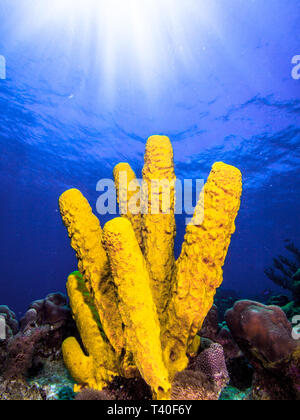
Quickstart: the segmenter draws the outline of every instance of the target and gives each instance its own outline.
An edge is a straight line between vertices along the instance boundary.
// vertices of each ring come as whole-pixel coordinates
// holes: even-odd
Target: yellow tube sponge
[[[71,244],[77,255],[80,274],[71,275],[68,281],[68,292],[74,317],[82,339],[84,351],[73,337],[64,342],[63,349],[64,359],[79,387],[103,388],[116,374],[128,378],[143,377],[152,390],[154,399],[170,399],[171,385],[177,373],[187,368],[188,356],[196,356],[202,339],[197,335],[212,305],[216,290],[221,285],[223,277],[223,267],[232,235],[235,230],[235,220],[239,209],[242,190],[242,176],[238,169],[223,163],[216,163],[202,192],[192,220],[188,226],[180,257],[176,263],[174,258],[175,216],[175,177],[172,145],[167,137],[155,136],[149,138],[146,149],[142,189],[138,185],[131,191],[130,184],[136,182],[136,176],[128,164],[122,163],[115,168],[114,173],[119,203],[132,203],[123,213],[123,217],[114,219],[105,225],[103,232],[86,199],[76,190],[68,191],[60,197],[60,210],[71,239]],[[142,212],[136,211],[140,203]]]
[[[176,266],[174,290],[172,292],[172,299],[168,308],[168,320],[162,335],[162,342],[165,360],[171,376],[186,368],[188,360],[186,354],[188,349],[194,342],[197,332],[201,329],[203,322],[212,306],[216,289],[221,285],[223,278],[223,267],[232,235],[235,230],[235,220],[239,209],[242,190],[242,177],[240,172],[237,168],[221,163],[216,163],[213,167],[210,175],[202,193],[202,199],[204,193],[204,201],[200,200],[191,223],[188,227],[181,254]]]
[[[175,263],[174,252],[174,240],[176,233],[175,214],[175,187],[176,179],[174,169],[173,149],[169,138],[162,136],[152,136],[147,142],[143,172],[143,208],[146,214],[143,215],[142,226],[144,253],[150,275],[151,287],[160,320],[162,320],[169,298],[173,272]]]
[[[130,221],[134,229],[136,237],[141,248],[142,248],[142,234],[141,230],[142,226],[142,219],[140,205],[141,207],[140,193],[141,195],[141,189],[138,183],[135,172],[132,169],[128,163],[119,163],[114,169],[114,177],[117,194],[118,202],[120,206],[121,214]]]
[[[94,215],[88,202],[81,193],[81,192],[75,189],[67,190],[60,198],[59,205],[63,221],[68,230],[69,235],[71,239],[71,246],[76,252],[78,260],[78,267],[84,278],[87,283],[87,287],[93,295],[100,318],[102,324],[108,338],[117,353],[121,353],[125,345],[121,318],[118,310],[117,297],[111,277],[109,264],[106,253],[102,245],[102,230],[98,218]]]
[[[71,337],[64,341],[62,349],[65,363],[69,370],[72,376],[77,382],[76,390],[86,386],[94,389],[101,390],[110,383],[114,376],[118,376],[118,366],[115,354],[111,346],[103,333],[101,324],[96,310],[93,306],[93,300],[85,285],[85,281],[79,272],[75,272],[68,277],[67,288],[73,315],[75,321],[87,354],[86,356],[75,338]]]
[[[144,258],[141,251],[131,224],[129,221],[123,218],[117,218],[106,224],[104,228],[104,243],[108,253],[111,264],[112,273],[119,297],[119,308],[125,329],[124,331],[125,335],[127,348],[133,355],[133,359],[142,376],[151,387],[155,397],[160,399],[169,397],[171,386],[168,380],[168,373],[163,362],[160,338],[160,326],[156,309],[151,292],[149,276]]]

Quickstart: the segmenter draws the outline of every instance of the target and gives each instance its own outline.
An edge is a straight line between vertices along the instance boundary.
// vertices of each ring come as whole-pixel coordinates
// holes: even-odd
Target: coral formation
[[[199,378],[206,378],[205,385],[209,384],[208,388],[201,391],[202,393],[209,392],[203,400],[218,400],[221,393],[229,382],[229,375],[226,364],[224,351],[221,345],[215,343],[208,339],[202,338],[198,354],[194,357],[190,357],[188,368],[176,376],[178,381],[179,378],[185,378],[186,383],[188,378],[187,373],[190,372],[194,372],[191,377],[192,383],[194,378],[198,375]],[[212,389],[214,393],[210,393]]]
[[[8,344],[11,339],[18,333],[19,329],[19,324],[16,317],[16,314],[7,307],[2,305],[0,308],[0,315],[5,321],[5,339],[0,339],[0,375],[2,374],[7,355],[8,349]]]
[[[261,364],[265,367],[269,367],[275,363],[279,363],[287,358],[287,355],[292,354],[297,347],[297,343],[292,337],[292,327],[282,310],[275,306],[266,306],[257,302],[245,301],[240,301],[235,304],[232,310],[228,311],[226,315],[226,321],[236,342],[241,346],[243,341],[243,350],[247,355],[249,360],[253,359],[253,353],[256,360],[260,360]],[[245,342],[249,343],[249,348],[246,352],[245,346]]]
[[[279,295],[275,296],[271,296],[268,301],[267,304],[269,306],[278,306],[282,308],[289,304],[290,303],[290,299],[287,296],[283,295]]]
[[[221,391],[229,381],[229,375],[227,370],[223,348],[220,344],[213,343],[210,347],[201,352],[197,357],[195,362],[196,370],[202,371],[215,384]]]
[[[252,388],[252,398],[262,400],[296,400],[300,399],[300,343],[293,339],[292,334],[292,327],[283,311],[279,307],[273,306],[266,306],[257,302],[247,301],[239,301],[226,315],[226,321],[235,340],[255,370]]]
[[[12,311],[6,306],[1,305],[0,308],[0,316],[4,318],[5,319],[6,333],[6,340],[9,339],[15,335],[16,335],[19,329],[19,324],[15,313]]]
[[[66,297],[59,293],[49,295],[43,300],[33,302],[23,318],[20,320],[20,330],[18,327],[18,323],[14,314],[10,311],[6,310],[8,317],[7,326],[13,332],[8,334],[5,346],[5,355],[3,359],[1,372],[4,379],[9,380],[15,379],[22,380],[33,370],[40,369],[46,359],[50,358],[53,360],[61,357],[61,346],[66,337],[74,333],[75,327],[70,308],[66,306],[67,302]]]
[[[7,380],[0,383],[0,400],[5,401],[3,400],[14,401],[24,401],[31,400],[42,401],[47,399],[46,394],[43,389],[35,385],[29,386],[24,380],[18,379],[13,380]]]
[[[9,341],[3,377],[7,380],[24,378],[27,374],[29,370],[33,367],[34,361],[34,355],[38,345],[40,343],[45,339],[47,335],[50,330],[46,327],[39,328],[35,328],[25,334],[19,332],[13,339]]]
[[[208,339],[215,343],[217,343],[221,345],[224,351],[226,362],[233,359],[236,359],[242,356],[242,352],[238,347],[226,325],[219,324],[219,319],[218,308],[214,304],[207,316],[199,333],[201,337]]]
[[[35,372],[33,372],[31,376],[27,378],[28,385],[36,385],[44,389],[47,395],[47,400],[51,400],[60,399],[59,394],[63,392],[63,389],[71,389],[73,392],[74,382],[69,373],[61,357],[57,361],[49,358],[44,361],[42,368]]]
[[[99,391],[92,389],[84,389],[79,393],[75,396],[75,400],[78,401],[82,401],[99,400],[97,401],[106,400],[114,400],[110,393],[105,391],[106,390],[100,391]]]
[[[58,396],[58,400],[61,401],[71,401],[75,399],[76,395],[71,387],[69,387],[65,386],[67,387],[62,387],[59,391]]]
[[[152,400],[152,393],[151,389],[144,380],[140,377],[127,379],[119,376],[120,377],[115,377],[108,387],[105,388],[105,391],[108,392],[112,399],[124,401],[124,400],[137,401],[143,401],[143,400],[147,401]]]
[[[188,226],[180,258],[175,262],[174,251],[174,239],[176,231],[174,211],[175,203],[175,177],[172,145],[167,137],[153,136],[147,142],[142,188],[135,181],[135,175],[128,164],[120,164],[114,171],[119,202],[123,217],[108,222],[103,230],[87,201],[78,190],[69,190],[61,196],[59,202],[62,218],[71,239],[71,244],[77,255],[79,272],[71,275],[68,280],[68,292],[73,313],[83,344],[84,350],[75,338],[70,337],[63,344],[64,361],[78,384],[77,390],[91,388],[100,391],[117,376],[128,378],[142,377],[150,387],[154,399],[166,399],[171,397],[171,385],[176,375],[186,369],[189,361],[188,355],[197,355],[200,342],[197,333],[212,305],[216,290],[222,283],[223,267],[232,235],[235,230],[235,220],[239,209],[242,190],[242,178],[239,170],[223,163],[216,163],[203,190],[192,221]],[[135,192],[130,184],[135,182]],[[135,198],[135,206],[131,205]]]
[[[300,310],[300,251],[293,242],[288,241],[285,248],[291,255],[292,254],[293,258],[288,258],[281,255],[273,259],[273,267],[268,267],[265,271],[266,276],[277,285],[285,289],[290,291],[294,300],[281,307],[286,314],[290,321],[294,316],[299,314]]]
[[[247,400],[248,395],[247,391],[249,390],[244,391],[246,390],[241,391],[241,390],[231,386],[230,386],[226,388],[222,393],[219,400],[226,401],[242,401]]]
[[[36,301],[31,304],[27,312],[20,322],[20,326],[22,331],[26,331],[28,325],[30,325],[32,321],[37,325],[44,325],[48,324],[56,327],[60,324],[63,324],[70,321],[70,309],[67,304],[67,297],[60,293],[53,293],[48,295],[45,299]]]
[[[181,400],[201,400],[205,401],[218,400],[220,392],[216,389],[214,385],[204,373],[200,371],[196,372],[191,370],[185,370],[176,374],[173,382],[172,389],[172,395],[171,393],[172,400],[180,401]]]
[[[230,384],[239,389],[240,390],[245,390],[251,387],[253,376],[253,370],[242,352],[234,340],[227,326],[223,324],[219,324],[219,317],[217,305],[214,305],[206,318],[202,328],[199,334],[203,338],[202,343],[204,342],[204,338],[208,339],[215,343],[217,343],[222,347],[224,354],[227,368],[230,378]]]

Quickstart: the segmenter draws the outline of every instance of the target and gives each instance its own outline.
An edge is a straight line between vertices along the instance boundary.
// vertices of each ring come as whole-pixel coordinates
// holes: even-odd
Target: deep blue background
[[[70,187],[80,188],[95,208],[97,198],[96,183],[102,177],[111,177],[114,165],[120,161],[129,161],[137,173],[141,173],[146,138],[153,134],[167,134],[174,144],[176,171],[179,178],[207,178],[212,164],[220,160],[240,167],[244,177],[244,191],[241,210],[225,267],[224,287],[234,289],[244,297],[254,295],[274,286],[265,276],[262,270],[271,263],[273,256],[282,251],[285,239],[291,239],[299,245],[300,143],[300,81],[291,79],[292,57],[300,53],[300,0],[210,0],[217,12],[214,26],[203,29],[196,16],[185,29],[185,45],[166,39],[166,52],[157,51],[157,65],[149,68],[148,90],[137,77],[134,64],[126,59],[115,74],[115,88],[113,100],[108,100],[97,54],[101,52],[101,38],[83,37],[80,29],[71,32],[68,25],[42,25],[33,30],[29,6],[35,1],[19,0],[0,0],[0,53],[7,59],[7,80],[0,80],[0,303],[7,304],[20,314],[25,310],[31,301],[57,290],[64,291],[67,275],[76,268],[76,261],[60,217],[57,204],[59,195]],[[178,221],[177,254],[180,247],[184,230],[184,220],[182,216]],[[184,67],[179,56],[183,48],[188,48],[188,62]]]

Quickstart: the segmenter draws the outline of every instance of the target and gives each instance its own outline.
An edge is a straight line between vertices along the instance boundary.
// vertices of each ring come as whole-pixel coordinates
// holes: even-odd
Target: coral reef
[[[172,383],[171,398],[184,400],[185,399],[218,400],[219,396],[229,380],[229,378],[225,363],[224,355],[222,347],[209,341],[203,340],[198,356],[191,357],[187,369],[177,375]],[[120,377],[115,377],[109,385],[101,391],[92,390],[87,388],[77,394],[76,398],[81,400],[98,399],[113,400],[132,400],[139,401],[152,399],[152,394],[151,389],[141,377],[128,379]]]
[[[224,387],[228,384],[229,380],[229,375],[227,370],[223,348],[220,344],[214,343],[212,345],[200,353],[195,360],[194,364],[196,371],[200,371],[204,373],[216,386],[221,392]]]
[[[217,342],[217,337],[221,327],[220,328],[219,321],[219,316],[218,307],[214,304],[208,313],[204,321],[201,329],[199,333],[199,336],[209,339],[215,342]]]
[[[103,391],[99,391],[92,389],[85,389],[76,395],[75,400],[78,401],[82,401],[96,400],[100,401],[107,400],[114,400],[110,393],[104,390]]]
[[[128,164],[121,164],[114,170],[118,199],[123,216],[107,223],[103,232],[87,201],[78,190],[69,190],[61,196],[59,202],[62,218],[71,239],[71,245],[76,252],[79,272],[70,275],[67,286],[72,310],[82,341],[83,349],[75,338],[70,337],[63,344],[64,361],[78,384],[76,390],[91,388],[100,391],[111,383],[114,377],[122,376],[129,379],[142,377],[151,388],[154,399],[170,399],[172,382],[177,374],[188,367],[188,355],[197,355],[201,339],[196,335],[212,305],[216,290],[222,283],[224,264],[231,237],[235,230],[235,220],[239,209],[242,190],[242,178],[239,170],[223,163],[216,163],[213,167],[192,220],[188,227],[180,257],[176,262],[174,256],[175,218],[174,214],[175,178],[172,146],[168,138],[154,135],[147,143],[143,173],[144,182],[140,188],[135,181],[135,175]],[[135,182],[134,196],[129,183],[129,179]]]
[[[241,299],[239,295],[233,290],[228,290],[221,287],[221,288],[217,290],[214,302],[218,309],[218,315],[220,322],[224,322],[225,320],[225,314],[228,309],[232,308],[235,302],[240,300]]]
[[[12,337],[17,333],[19,329],[19,325],[18,321],[14,312],[10,310],[7,306],[0,306],[0,316],[4,318],[5,319],[6,333],[6,340],[11,338]]]
[[[264,400],[300,400],[300,343],[293,339],[292,334],[292,327],[283,311],[279,307],[273,306],[266,306],[257,302],[247,301],[240,301],[230,310],[226,314],[226,321],[235,340],[255,370],[251,396],[253,399]]]
[[[71,389],[73,392],[74,382],[69,373],[61,357],[59,360],[53,360],[49,358],[44,361],[42,368],[38,372],[34,372],[27,380],[29,385],[36,385],[41,388],[46,392],[47,396],[47,400],[53,400],[60,399],[60,393],[63,393],[63,390]]]
[[[11,340],[9,342],[7,350],[7,355],[3,375],[4,379],[8,380],[15,379],[21,379],[25,377],[28,373],[29,369],[33,368],[34,362],[34,357],[36,349],[39,343],[42,343],[45,338],[50,331],[47,327],[43,327],[39,328],[36,328],[32,330],[25,335],[21,331]]]
[[[6,318],[6,340],[0,342],[0,400],[41,400],[56,399],[56,391],[64,384],[73,386],[62,360],[61,346],[63,341],[71,334],[76,334],[76,327],[71,315],[71,311],[67,304],[67,298],[59,293],[49,294],[45,299],[32,303],[19,324],[14,313],[5,306],[0,306],[0,314]]]
[[[300,312],[300,306],[299,306],[294,302],[296,301],[292,301],[282,307],[282,309],[285,313],[289,321],[291,322],[295,319],[294,318],[299,316]]]
[[[35,385],[29,386],[23,379],[17,379],[13,380],[11,379],[0,383],[0,400],[17,401],[35,400],[42,401],[47,399],[46,394],[43,389]]]
[[[199,333],[201,337],[209,340],[222,346],[224,351],[226,361],[237,358],[241,357],[242,353],[235,342],[231,334],[226,325],[219,323],[219,319],[218,308],[214,304],[207,316]]]
[[[74,333],[75,329],[75,325],[71,315],[71,310],[66,306],[67,302],[66,297],[60,294],[50,294],[46,299],[34,302],[30,307],[20,322],[20,330],[17,329],[17,322],[14,315],[11,311],[7,312],[9,315],[8,328],[12,328],[13,334],[9,334],[6,341],[5,352],[5,356],[2,365],[2,375],[5,380],[13,380],[11,379],[23,380],[35,371],[40,369],[48,358],[54,360],[61,357],[61,346],[65,338]]]
[[[269,306],[278,306],[282,308],[289,304],[290,303],[290,299],[287,296],[283,295],[278,295],[274,296],[271,296],[268,301],[267,304]]]
[[[253,376],[253,370],[239,347],[233,338],[227,326],[223,324],[219,324],[219,320],[218,309],[216,305],[213,306],[207,317],[199,334],[202,337],[210,340],[215,343],[217,343],[222,347],[224,354],[227,368],[230,378],[230,384],[234,387],[240,390],[245,390],[251,387]]]
[[[187,369],[176,376],[176,387],[173,386],[173,397],[175,388],[177,393],[179,389],[179,380],[184,378],[184,383],[187,385],[189,373],[192,372],[190,376],[191,385],[195,383],[195,378],[201,379],[203,383],[199,390],[201,392],[203,400],[218,400],[222,391],[229,382],[229,374],[226,365],[224,352],[222,346],[207,339],[202,339],[198,354],[195,356],[190,358],[189,364]],[[194,386],[187,386],[191,389]],[[180,399],[184,399],[182,394]],[[184,390],[180,391],[184,393]]]
[[[0,400],[73,400],[75,397],[73,390],[74,383],[71,379],[67,370],[66,369],[62,360],[55,360],[47,359],[44,364],[42,369],[38,373],[31,377],[5,380],[0,380]]]
[[[58,400],[61,401],[72,401],[75,399],[76,395],[71,387],[67,387],[67,386],[61,388],[58,393]]]
[[[216,389],[214,385],[204,373],[200,371],[185,370],[176,374],[172,386],[172,393],[171,395],[172,399],[177,401],[182,400],[204,400],[202,401],[218,400],[219,396],[219,390]]]
[[[115,377],[108,387],[105,388],[105,391],[109,393],[112,399],[119,400],[124,401],[122,400],[141,401],[147,401],[152,400],[152,395],[151,388],[147,384],[141,377],[135,378],[127,379],[123,377]]]
[[[70,309],[67,304],[67,298],[63,294],[59,293],[54,293],[48,295],[45,299],[36,301],[32,303],[27,312],[20,322],[20,327],[23,332],[25,332],[27,328],[32,322],[39,326],[48,324],[56,327],[56,328],[60,325],[70,321]]]
[[[16,317],[15,313],[12,311],[6,306],[1,305],[3,306],[0,306],[0,315],[5,321],[5,339],[1,340],[0,338],[0,375],[2,374],[7,355],[8,349],[8,344],[10,339],[11,339],[18,333],[19,329],[19,324]]]
[[[234,387],[230,386],[223,391],[220,397],[220,400],[225,401],[232,401],[232,400],[236,401],[240,401],[247,400],[248,398],[248,390],[244,391],[242,391]]]
[[[294,300],[281,307],[290,321],[296,314],[297,316],[300,312],[300,250],[293,243],[288,241],[285,248],[291,255],[292,253],[293,258],[288,258],[281,255],[273,259],[273,267],[268,267],[265,271],[266,276],[277,285],[291,292]]]

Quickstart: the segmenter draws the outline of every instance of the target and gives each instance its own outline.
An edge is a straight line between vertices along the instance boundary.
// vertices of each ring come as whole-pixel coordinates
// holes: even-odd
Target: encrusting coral
[[[244,300],[236,303],[233,308],[226,312],[226,322],[234,339],[254,369],[254,375],[251,393],[251,398],[255,400],[300,400],[300,343],[293,335],[293,326],[288,320],[282,309],[276,306],[267,306],[257,302]]]
[[[84,351],[74,337],[67,339],[62,346],[65,362],[78,385],[76,389],[92,388],[100,391],[111,382],[114,376],[122,376],[126,378],[142,377],[151,388],[154,399],[169,399],[171,395],[171,386],[177,373],[187,368],[189,355],[197,353],[200,343],[197,333],[212,306],[216,289],[221,285],[223,274],[222,270],[232,234],[235,230],[235,220],[239,209],[242,190],[242,179],[240,171],[236,168],[222,163],[215,164],[204,188],[192,221],[188,227],[181,255],[176,263],[174,255],[175,221],[175,177],[172,145],[167,137],[153,136],[147,142],[142,187],[138,184],[134,173],[128,164],[122,163],[115,168],[114,173],[119,204],[123,217],[108,222],[102,232],[100,224],[87,201],[78,190],[69,190],[60,197],[60,211],[71,240],[71,244],[77,255],[79,272],[71,274],[68,281],[68,292],[73,313],[81,337]]]

